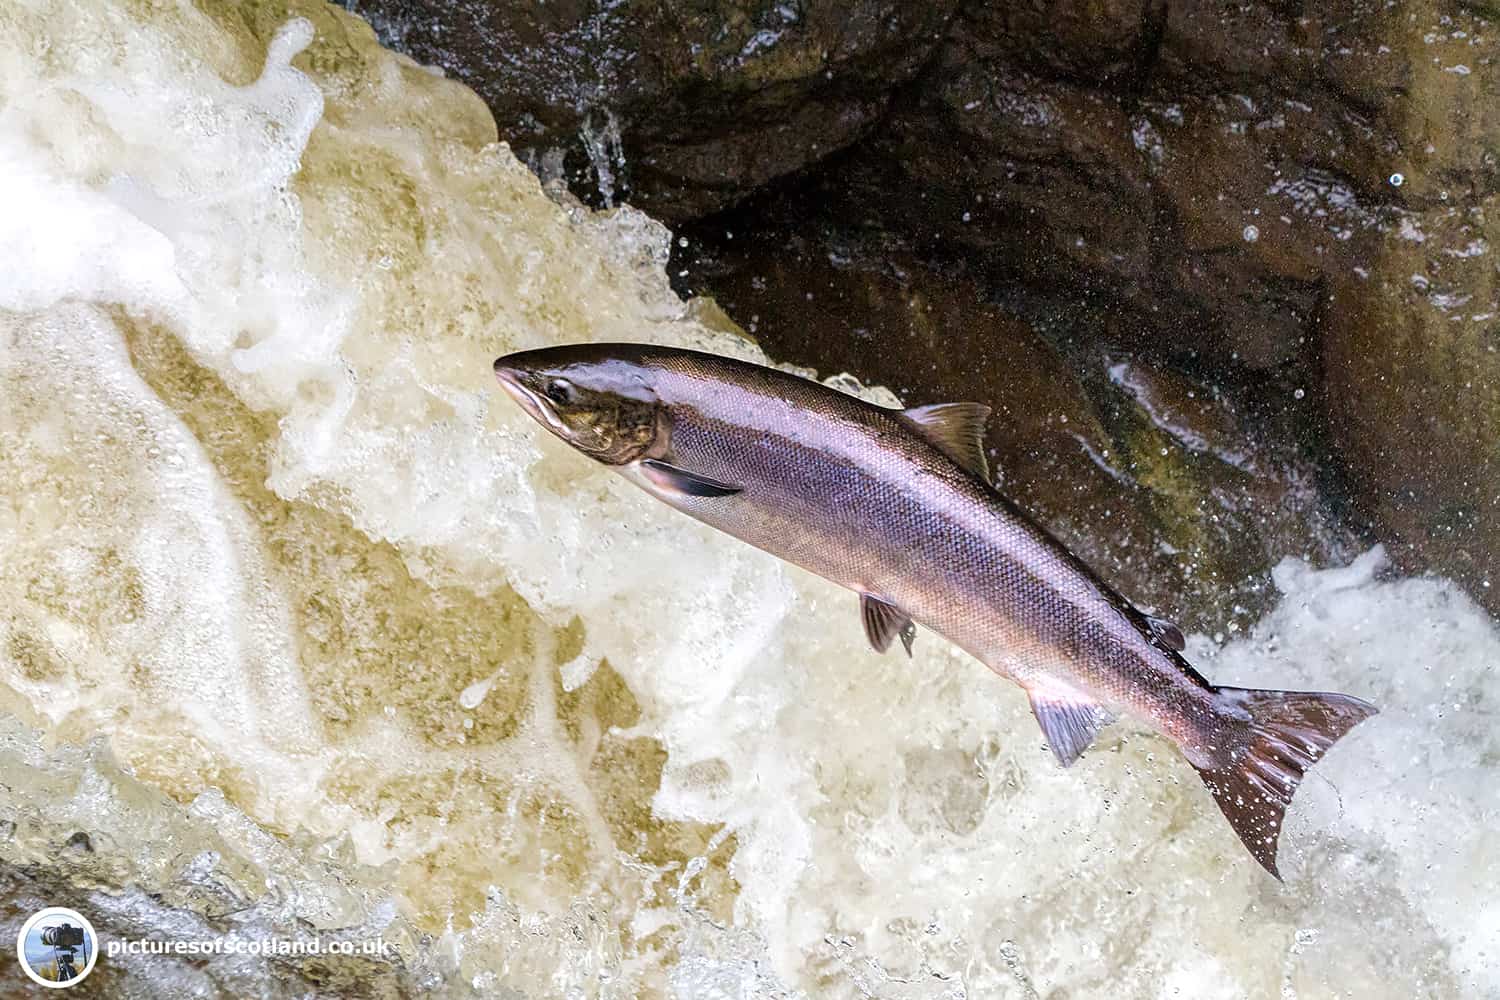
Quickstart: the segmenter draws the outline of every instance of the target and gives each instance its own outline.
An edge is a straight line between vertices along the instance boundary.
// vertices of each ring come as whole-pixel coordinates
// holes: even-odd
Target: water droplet
[[[1305,391],[1301,388],[1294,389],[1293,395],[1295,399],[1299,400],[1303,399],[1305,395]]]
[[[1389,179],[1390,184],[1395,187],[1400,187],[1404,182],[1404,178],[1403,174],[1396,172],[1391,175]]]
[[[1255,242],[1259,237],[1260,233],[1258,227],[1254,225],[1248,225],[1244,227],[1242,235],[1246,242]]]

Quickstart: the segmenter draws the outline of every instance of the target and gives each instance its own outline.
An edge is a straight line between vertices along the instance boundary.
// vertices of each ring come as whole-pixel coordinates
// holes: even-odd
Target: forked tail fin
[[[1216,687],[1218,696],[1249,713],[1250,721],[1227,721],[1225,746],[1220,750],[1224,764],[1197,770],[1229,822],[1256,860],[1278,880],[1277,844],[1285,812],[1304,774],[1331,745],[1357,724],[1377,712],[1376,708],[1360,699],[1336,693],[1278,691]]]

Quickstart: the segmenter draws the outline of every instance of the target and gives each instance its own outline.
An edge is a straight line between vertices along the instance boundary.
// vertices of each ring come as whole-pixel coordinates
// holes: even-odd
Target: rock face
[[[1283,16],[1273,4],[1232,10],[1215,3],[967,5],[920,85],[904,91],[885,125],[821,183],[820,192],[908,237],[927,252],[960,255],[980,265],[992,281],[1047,288],[1108,303],[1121,311],[1122,331],[1166,357],[1187,363],[1203,357],[1269,373],[1308,362],[1306,334],[1327,263],[1348,257],[1347,242],[1391,195],[1386,182],[1397,147],[1359,95],[1398,75],[1396,54],[1377,55],[1381,33],[1373,18],[1317,19]],[[1369,60],[1336,56],[1353,45]],[[916,197],[893,199],[880,192],[915,191]]]
[[[1496,314],[1497,284],[1491,249],[1500,235],[1495,219],[1500,203],[1492,196],[1461,207],[1435,209],[1403,217],[1402,228],[1387,235],[1366,278],[1352,277],[1333,286],[1323,341],[1330,422],[1360,508],[1368,512],[1408,567],[1431,567],[1458,580],[1493,610],[1500,601],[1500,419],[1500,325]]]
[[[1427,15],[1394,19],[1386,42],[1403,60],[1402,89],[1381,94],[1380,115],[1398,138],[1404,204],[1370,241],[1362,266],[1331,275],[1321,338],[1330,428],[1348,472],[1355,500],[1410,568],[1429,567],[1459,580],[1493,611],[1500,607],[1500,378],[1500,293],[1493,250],[1500,238],[1496,145],[1500,140],[1500,76],[1494,63],[1495,24],[1469,10],[1428,10]]]
[[[1267,498],[1228,482],[1205,488],[1220,513],[1240,502],[1302,510],[1285,496],[1317,487],[1406,561],[1457,577],[1498,610],[1500,587],[1484,583],[1500,555],[1493,486],[1500,447],[1492,219],[1500,167],[1500,83],[1494,63],[1494,5],[1446,0],[1390,5],[1344,0],[1318,5],[1167,0],[1026,0],[1016,3],[671,3],[634,0],[618,3],[360,3],[391,43],[473,84],[494,109],[502,134],[544,174],[565,175],[582,197],[628,199],[678,226],[691,242],[680,263],[682,287],[715,296],[783,358],[887,382],[916,398],[1069,398],[1048,413],[1113,412],[1121,388],[1100,376],[1105,355],[1216,397],[1226,413],[1250,414],[1266,448],[1317,467]],[[1012,484],[1058,523],[1086,523],[1106,507],[1136,519],[1111,537],[1143,564],[1177,545],[1189,523],[1171,514],[1184,471],[1110,495],[1078,432],[1021,423],[1009,424],[1013,454],[1054,454],[1054,465],[1019,463]],[[1220,576],[1254,578],[1286,537],[1230,546],[1231,527],[1222,546],[1190,546]],[[1162,568],[1125,575],[1149,592]]]
[[[628,200],[673,223],[726,208],[764,185],[824,159],[864,136],[886,111],[892,91],[913,77],[942,37],[955,0],[916,4],[885,0],[789,0],[695,4],[640,0],[598,5],[580,0],[455,3],[450,0],[361,0],[353,9],[374,22],[387,44],[461,78],[485,98],[495,113],[502,138],[539,169],[565,172],[587,194]]]

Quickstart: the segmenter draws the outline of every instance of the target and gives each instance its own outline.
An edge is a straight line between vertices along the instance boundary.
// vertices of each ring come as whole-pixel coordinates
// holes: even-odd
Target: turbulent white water
[[[1500,996],[1499,633],[1473,604],[1443,580],[1380,580],[1378,550],[1345,569],[1278,568],[1281,605],[1250,635],[1221,648],[1195,638],[1190,656],[1213,679],[1238,685],[1343,689],[1383,709],[1339,745],[1306,784],[1283,838],[1284,887],[1260,872],[1167,742],[1117,726],[1072,770],[1057,769],[1018,691],[926,635],[913,662],[867,650],[852,597],[670,512],[542,434],[491,385],[491,359],[517,348],[588,339],[656,341],[759,357],[713,306],[678,301],[663,275],[668,233],[638,212],[559,207],[505,149],[477,97],[377,47],[367,28],[335,8],[309,3],[188,7],[21,0],[0,20],[0,552],[0,748],[5,862],[55,866],[53,847],[82,828],[97,846],[86,884],[161,894],[167,906],[103,890],[92,905],[163,933],[202,911],[201,887],[218,885],[264,919],[394,939],[416,982],[444,992],[515,990],[526,996],[1237,997]],[[184,992],[208,973],[179,970]]]

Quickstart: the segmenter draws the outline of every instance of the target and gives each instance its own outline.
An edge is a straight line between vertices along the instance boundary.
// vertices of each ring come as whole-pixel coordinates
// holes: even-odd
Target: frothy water
[[[490,361],[505,351],[576,340],[643,340],[762,357],[710,303],[679,301],[663,273],[669,233],[641,213],[554,203],[501,143],[477,97],[379,47],[360,21],[315,3],[218,5],[220,17],[198,11],[24,0],[0,54],[0,320],[0,703],[9,831],[0,857],[99,887],[94,904],[162,934],[233,898],[257,921],[393,940],[413,981],[447,994],[912,997],[1500,997],[1498,633],[1484,613],[1442,579],[1381,579],[1378,549],[1345,568],[1278,567],[1282,602],[1251,634],[1221,647],[1196,636],[1189,657],[1217,682],[1349,691],[1383,709],[1337,746],[1304,785],[1283,837],[1284,888],[1259,871],[1171,745],[1128,724],[1111,728],[1072,770],[1057,769],[1018,690],[924,634],[913,662],[867,649],[852,596],[674,514],[546,436],[491,384]],[[78,829],[94,838],[94,860],[59,863],[53,848]],[[177,970],[185,993],[207,973]]]

